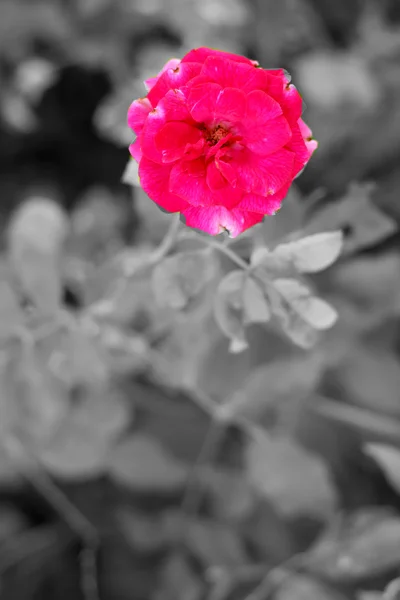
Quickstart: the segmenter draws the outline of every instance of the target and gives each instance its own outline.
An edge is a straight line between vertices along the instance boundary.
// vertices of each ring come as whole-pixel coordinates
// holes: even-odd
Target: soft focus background
[[[10,600],[380,600],[385,586],[400,573],[400,103],[400,4],[399,0],[42,0],[0,0],[0,195],[1,201],[0,326],[0,599]],[[251,350],[229,356],[227,342],[208,318],[207,308],[214,286],[207,290],[204,306],[180,315],[158,304],[149,277],[131,278],[134,269],[163,237],[169,220],[139,191],[121,183],[132,135],[125,124],[129,102],[145,93],[142,83],[169,59],[201,44],[248,55],[268,68],[286,67],[306,101],[308,122],[321,146],[276,216],[260,228],[267,245],[298,229],[313,232],[342,228],[346,239],[341,260],[311,282],[339,311],[339,322],[309,351],[298,350],[278,332],[260,327],[250,331]],[[212,403],[229,402],[237,421],[212,440]],[[264,426],[262,438],[247,435],[251,422]],[[235,244],[238,253],[246,254],[246,236]],[[393,584],[385,599],[399,598]]]

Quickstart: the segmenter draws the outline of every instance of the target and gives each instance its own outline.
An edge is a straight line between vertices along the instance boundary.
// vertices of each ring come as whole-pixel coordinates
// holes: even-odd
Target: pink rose
[[[207,48],[190,50],[181,60],[171,59],[157,76],[145,82],[148,92],[146,97],[134,101],[128,110],[128,123],[138,137],[130,147],[131,154],[138,161],[141,186],[153,201],[168,213],[180,212],[188,226],[216,235],[226,230],[234,237],[278,210],[293,180],[308,162],[318,143],[311,138],[311,131],[302,120],[302,98],[283,70],[268,70],[260,68],[256,62],[240,56]]]

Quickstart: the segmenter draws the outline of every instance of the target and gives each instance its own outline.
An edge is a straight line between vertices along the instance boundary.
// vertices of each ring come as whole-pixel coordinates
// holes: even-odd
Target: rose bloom
[[[206,48],[190,50],[181,60],[171,59],[157,76],[145,82],[148,92],[147,96],[134,101],[128,110],[128,124],[138,137],[130,147],[130,154],[137,160],[141,187],[159,207],[168,212],[179,212],[185,219],[186,225],[214,235],[227,231],[234,237],[279,210],[293,180],[306,165],[317,146],[308,127],[301,118],[302,110],[302,98],[283,69],[269,70],[260,68],[257,62],[241,56]]]

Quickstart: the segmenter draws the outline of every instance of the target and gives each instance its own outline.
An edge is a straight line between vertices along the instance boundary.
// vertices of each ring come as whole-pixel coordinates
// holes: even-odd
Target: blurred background
[[[400,39],[400,0],[23,0],[0,0],[0,561],[0,599],[9,600],[380,600],[385,586],[400,573]],[[201,45],[243,54],[259,61],[264,68],[286,68],[307,103],[306,118],[320,147],[276,216],[260,227],[265,244],[272,244],[299,228],[311,233],[342,228],[346,240],[341,261],[312,279],[312,285],[338,309],[339,320],[312,351],[298,350],[276,331],[258,327],[250,330],[250,350],[232,357],[205,309],[181,316],[155,302],[151,278],[131,276],[148,251],[161,241],[169,221],[140,190],[121,183],[132,135],[125,122],[130,101],[145,94],[143,80],[157,73],[165,62]],[[231,401],[237,420],[214,436],[212,404]],[[263,424],[265,439],[250,438],[242,424]],[[236,251],[246,257],[246,236],[235,244]]]

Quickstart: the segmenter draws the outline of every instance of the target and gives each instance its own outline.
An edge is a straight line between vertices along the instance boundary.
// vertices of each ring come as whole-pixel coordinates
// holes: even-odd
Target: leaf
[[[326,579],[335,583],[352,584],[381,576],[397,568],[400,560],[400,519],[391,509],[373,507],[361,509],[353,513],[346,514],[343,519],[331,526],[327,530],[309,551],[306,561],[306,566],[309,570]]]
[[[369,591],[361,590],[357,595],[357,600],[384,600],[382,593],[383,592],[375,591]],[[396,599],[391,599],[394,600],[398,600]]]
[[[400,493],[400,449],[386,444],[372,443],[368,443],[364,445],[364,452],[374,459],[382,469],[390,482],[396,490],[396,491]]]
[[[171,543],[170,534],[170,527],[167,519],[163,518],[166,513],[156,516],[152,513],[136,510],[126,507],[122,507],[116,510],[116,519],[122,534],[134,550],[136,552],[142,555],[154,555],[155,552],[165,551]],[[179,522],[173,524],[179,527]]]
[[[24,321],[24,314],[19,304],[17,296],[9,283],[5,281],[0,281],[0,338],[7,338],[12,335],[20,328]]]
[[[309,234],[340,229],[344,232],[344,238],[342,256],[346,256],[375,246],[385,240],[396,232],[397,228],[396,222],[374,205],[370,198],[372,190],[371,184],[359,183],[352,183],[343,198],[323,205],[314,215],[308,217],[304,231]]]
[[[343,356],[341,363],[335,374],[340,383],[346,399],[352,403],[369,408],[375,411],[396,417],[400,416],[399,392],[400,386],[400,362],[395,354],[384,349],[371,348],[364,344],[359,343],[351,346]]]
[[[222,565],[230,567],[244,566],[248,561],[244,546],[237,532],[229,526],[210,519],[198,519],[196,520],[191,520],[185,524],[185,540],[188,548],[203,565],[206,568]]]
[[[216,320],[224,334],[231,339],[230,352],[240,352],[248,347],[245,335],[244,326],[254,323],[263,323],[269,321],[271,313],[268,301],[259,282],[252,278],[251,274],[238,270],[233,270],[219,283],[214,301],[214,313]]]
[[[161,571],[157,579],[159,580],[158,592],[155,597],[160,600],[199,600],[204,598],[205,590],[205,583],[196,572],[189,559],[181,552],[174,551],[168,554],[165,562],[162,566]]]
[[[122,183],[136,187],[140,187],[140,181],[138,173],[138,164],[135,159],[131,158],[128,162],[126,166],[123,174],[121,179]]]
[[[1,380],[1,392],[5,396],[0,405],[0,422],[6,433],[21,436],[23,440],[35,445],[50,438],[57,429],[66,413],[68,405],[68,393],[62,383],[48,368],[46,362],[37,348],[26,347],[19,343],[18,347],[14,348],[3,365]]]
[[[37,455],[44,468],[48,470],[51,474],[61,479],[77,481],[89,478],[97,477],[106,471],[106,456],[113,439],[118,436],[125,427],[129,425],[129,413],[126,405],[119,396],[104,392],[103,396],[99,394],[87,395],[77,406],[73,406],[56,433],[47,443],[43,444],[38,448]]]
[[[246,460],[249,479],[262,495],[270,501],[277,512],[284,517],[308,516],[325,519],[332,514],[337,504],[337,496],[327,468],[321,459],[290,439],[282,436],[270,436],[255,430],[256,434],[247,449]]]
[[[250,265],[254,268],[262,265],[267,262],[270,258],[272,254],[268,248],[264,246],[257,246],[252,253],[250,259]]]
[[[381,598],[381,600],[399,600],[400,598],[400,577],[399,577],[390,582],[387,586],[384,591],[384,593]]]
[[[85,330],[85,324],[78,322],[76,327],[72,328],[67,334],[66,345],[67,360],[69,365],[71,378],[70,383],[73,386],[94,386],[97,388],[103,387],[107,385],[109,373],[108,372],[106,360],[103,349],[97,341],[92,338],[89,331]]]
[[[400,278],[396,276],[400,269],[400,256],[397,249],[376,254],[365,256],[357,256],[335,266],[329,273],[329,291],[339,294],[349,299],[355,306],[358,312],[365,314],[369,322],[379,324],[391,316],[400,314]]]
[[[323,372],[324,366],[324,358],[319,351],[302,355],[295,354],[291,357],[277,359],[253,369],[243,383],[234,390],[230,398],[220,406],[219,411],[230,418],[238,416],[258,422],[264,418],[272,428],[279,424],[280,420],[289,411],[294,416],[297,407],[301,398],[305,398],[315,390]]]
[[[152,276],[152,283],[154,292],[158,303],[162,306],[168,306],[174,309],[181,310],[187,307],[193,299],[200,294],[215,275],[214,265],[210,258],[210,254],[207,248],[206,250],[189,251],[176,254],[165,259],[154,268]]]
[[[337,314],[333,307],[323,300],[311,295],[310,291],[305,285],[294,279],[288,279],[282,278],[273,280],[273,285],[285,299],[293,310],[305,321],[314,328],[318,330],[328,329],[334,325],[337,319]]]
[[[154,439],[143,434],[137,433],[122,440],[109,451],[107,462],[107,469],[111,477],[118,482],[138,491],[163,491],[172,492],[185,486],[188,475],[188,467],[170,454]]]
[[[375,79],[370,71],[366,57],[351,52],[329,51],[308,53],[297,62],[296,67],[298,76],[304,96],[310,100],[314,105],[325,111],[332,111],[350,103],[360,110],[371,110],[376,106],[381,97],[380,91],[376,89]],[[337,80],[337,87],[332,83]]]
[[[296,575],[286,577],[274,595],[274,600],[345,600],[345,596],[343,596],[336,591],[306,576]]]
[[[241,521],[252,513],[255,503],[255,496],[254,491],[245,478],[243,473],[232,469],[212,468],[204,468],[199,473],[199,479],[201,486],[205,488],[210,496],[212,515],[219,519]]]
[[[0,488],[6,488],[10,489],[15,486],[16,488],[20,487],[23,482],[23,479],[16,465],[10,457],[6,451],[2,444],[0,444]],[[4,429],[2,426],[1,436],[3,436],[2,439],[4,439]],[[1,389],[0,393],[3,393]]]
[[[276,246],[272,253],[273,255],[283,259],[289,259],[294,265],[299,272],[308,273],[318,272],[325,269],[335,262],[339,256],[343,245],[343,235],[341,231],[328,232],[321,233],[305,237],[295,241]]]
[[[243,294],[243,310],[244,316],[243,323],[246,325],[253,323],[263,323],[269,321],[271,314],[270,308],[266,298],[261,287],[251,276],[247,276],[244,283]]]
[[[248,347],[244,332],[242,301],[243,303],[243,289],[247,275],[242,270],[234,270],[229,273],[220,283],[216,291],[214,303],[214,313],[216,321],[222,331],[231,341],[230,350],[233,352],[240,352]]]
[[[60,252],[68,231],[69,224],[66,215],[57,203],[41,197],[28,200],[15,212],[10,224],[8,234],[8,251],[10,260],[23,291],[39,310],[45,312],[54,312],[58,307],[61,299]]]

